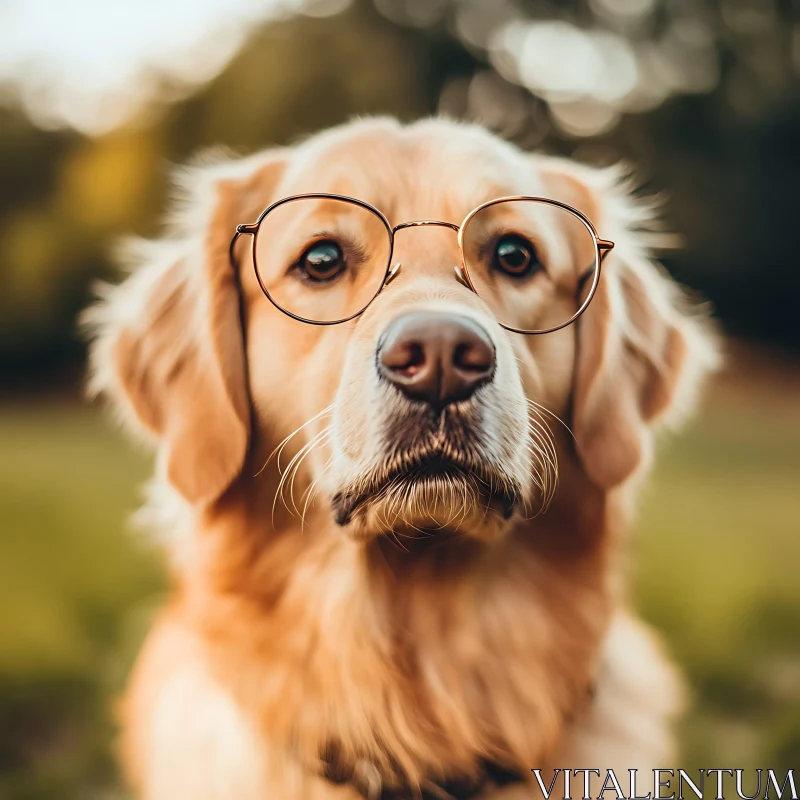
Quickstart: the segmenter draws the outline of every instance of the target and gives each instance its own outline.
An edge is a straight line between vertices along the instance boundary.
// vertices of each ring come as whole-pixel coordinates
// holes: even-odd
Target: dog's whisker
[[[408,549],[400,540],[397,535],[396,526],[390,522],[388,512],[379,511],[378,516],[379,520],[383,523],[384,529],[389,532],[389,541],[395,546],[402,551],[408,553]]]
[[[546,447],[548,452],[552,454],[554,462],[556,461],[556,450],[552,432],[542,416],[541,409],[535,406],[531,406],[530,409],[531,414],[528,420],[530,425],[538,431],[541,435],[541,441]]]
[[[527,402],[530,407],[535,409],[539,412],[548,416],[561,425],[567,432],[574,441],[575,438],[574,433],[568,424],[560,417],[552,411],[536,401],[529,398],[528,397]]]
[[[313,450],[327,442],[331,434],[330,430],[326,430],[324,433],[315,438],[313,445],[307,448],[303,454],[296,462],[292,470],[291,477],[288,482],[289,491],[289,495],[294,511],[299,513],[295,499],[294,487],[297,476],[304,460],[310,455]]]
[[[285,489],[288,481],[293,494],[294,479],[302,463],[314,448],[325,441],[332,433],[332,429],[329,424],[313,437],[298,451],[281,474],[274,496],[272,509],[273,525],[278,500],[280,499],[287,511],[292,515],[293,512],[286,501],[285,494]],[[295,516],[300,514],[292,495],[292,501]]]
[[[532,483],[539,491],[541,495],[541,500],[539,509],[534,516],[544,513],[552,501],[557,487],[559,470],[558,465],[558,456],[552,433],[543,416],[543,412],[547,412],[564,424],[561,420],[538,403],[529,400],[528,435],[527,447],[532,463],[530,478]],[[526,520],[532,518],[525,502],[523,508]]]
[[[323,478],[333,462],[333,456],[330,456],[317,477],[309,486],[304,495],[304,501],[303,510],[301,516],[301,532],[305,527],[306,515],[309,508],[318,494],[319,483]]]
[[[280,471],[280,460],[283,450],[294,437],[310,424],[324,416],[333,413],[335,405],[332,403],[307,420],[281,441],[272,451],[262,466],[253,477],[256,477],[264,471],[273,458],[277,455],[277,466]]]
[[[331,427],[326,427],[311,439],[298,453],[287,468],[286,472],[281,477],[281,497],[284,493],[283,491],[288,483],[289,499],[292,505],[292,509],[286,508],[298,516],[300,513],[295,500],[294,493],[295,480],[304,461],[316,447],[326,442],[332,433]]]

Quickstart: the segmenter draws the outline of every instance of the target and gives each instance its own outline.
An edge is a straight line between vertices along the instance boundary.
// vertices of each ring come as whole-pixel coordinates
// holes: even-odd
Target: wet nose
[[[408,313],[396,318],[388,327],[378,344],[378,368],[382,376],[410,398],[423,401],[437,408],[468,398],[476,389],[492,380],[496,362],[494,346],[487,332],[476,322],[465,316],[433,311]]]

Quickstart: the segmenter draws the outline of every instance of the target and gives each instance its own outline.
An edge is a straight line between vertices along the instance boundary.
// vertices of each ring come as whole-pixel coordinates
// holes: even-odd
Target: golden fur
[[[88,313],[96,335],[92,353],[92,388],[109,396],[127,424],[154,441],[159,459],[147,512],[169,551],[175,587],[139,658],[123,705],[124,764],[142,799],[163,800],[356,798],[355,790],[319,778],[320,759],[333,746],[339,761],[364,777],[409,784],[473,772],[484,757],[527,771],[534,767],[652,768],[669,762],[669,723],[678,705],[679,685],[651,635],[625,612],[620,557],[635,488],[648,463],[655,430],[683,419],[716,353],[704,326],[684,306],[678,289],[649,258],[642,230],[650,215],[631,198],[614,172],[520,151],[478,128],[435,119],[404,126],[390,120],[367,120],[323,133],[296,147],[195,166],[181,174],[182,192],[165,238],[130,248],[131,275]],[[301,324],[278,312],[259,291],[246,242],[237,246],[238,282],[227,256],[232,231],[278,198],[305,191],[336,191],[375,203],[395,222],[418,219],[460,221],[469,209],[493,197],[516,194],[549,196],[581,209],[616,247],[605,263],[598,291],[586,314],[562,332],[528,337],[502,331],[481,301],[451,277],[458,255],[452,230],[420,228],[398,234],[396,257],[404,270],[357,321],[327,328]],[[344,529],[333,523],[331,493],[375,461],[383,405],[369,374],[377,338],[390,320],[409,308],[457,309],[479,321],[495,340],[498,372],[487,395],[506,437],[496,445],[508,468],[531,479],[542,476],[546,460],[527,449],[525,432],[545,430],[557,453],[559,482],[547,512],[532,519],[479,515],[468,497],[457,536],[389,540],[422,521],[444,523],[439,510],[377,505]],[[295,454],[293,483],[279,486],[286,503],[273,503],[281,479],[272,451],[288,437],[281,455],[283,468]],[[490,797],[533,797],[533,786],[513,786]]]

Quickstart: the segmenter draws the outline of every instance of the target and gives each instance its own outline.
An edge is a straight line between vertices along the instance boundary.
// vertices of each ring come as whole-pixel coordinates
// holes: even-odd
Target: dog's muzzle
[[[428,310],[403,313],[391,321],[379,339],[375,352],[375,366],[384,402],[379,423],[381,427],[379,450],[371,466],[333,495],[332,506],[336,522],[343,527],[363,511],[375,507],[382,510],[381,525],[391,529],[395,523],[417,529],[439,529],[467,520],[470,514],[480,521],[490,512],[508,520],[521,499],[524,488],[508,470],[494,432],[498,425],[497,393],[494,384],[498,363],[496,346],[486,329],[470,316],[454,312]]]

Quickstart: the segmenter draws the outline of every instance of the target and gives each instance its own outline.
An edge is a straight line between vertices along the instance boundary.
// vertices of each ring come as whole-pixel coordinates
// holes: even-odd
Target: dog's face
[[[647,262],[629,228],[637,222],[634,207],[615,193],[604,174],[521,152],[478,129],[433,120],[405,128],[382,120],[340,128],[293,149],[209,171],[185,224],[193,230],[182,251],[147,256],[153,266],[129,281],[127,311],[119,297],[99,313],[105,333],[94,353],[100,384],[119,391],[138,417],[160,439],[168,477],[185,497],[198,505],[216,501],[238,475],[245,482],[284,439],[290,467],[281,492],[293,481],[299,511],[313,487],[315,512],[360,540],[388,533],[417,537],[450,531],[491,541],[518,519],[544,509],[555,487],[557,452],[540,407],[571,422],[582,467],[594,483],[606,489],[623,482],[646,457],[650,424],[691,390],[700,365],[708,363],[710,351],[698,329],[672,306],[670,284]],[[359,317],[338,325],[312,326],[282,313],[260,290],[247,240],[237,242],[238,282],[226,257],[226,245],[236,223],[252,222],[261,210],[279,198],[307,192],[328,192],[357,198],[378,207],[393,225],[419,219],[459,224],[476,205],[510,194],[550,197],[580,209],[618,246],[590,308],[576,323],[552,334],[529,336],[505,331],[482,298],[456,280],[453,267],[460,262],[456,231],[442,225],[398,230],[392,262],[403,266]],[[549,318],[571,316],[580,305],[580,262],[576,259],[539,278],[541,290],[517,311],[519,328],[545,327]],[[326,294],[303,284],[285,255],[303,249],[296,230],[286,225],[257,240],[259,271],[283,297],[315,292],[312,302],[324,309]],[[322,206],[307,224],[335,241],[339,231]],[[367,226],[340,232],[366,249],[381,247]],[[566,251],[576,252],[568,230],[552,230],[549,235]]]
[[[554,457],[542,425],[530,414],[528,397],[560,413],[566,408],[574,360],[574,331],[566,330],[544,336],[528,336],[504,331],[482,299],[455,279],[453,266],[461,262],[455,230],[432,226],[398,230],[392,262],[403,267],[359,318],[336,326],[312,326],[294,320],[277,310],[250,280],[252,254],[242,247],[247,287],[248,363],[253,401],[265,431],[281,418],[278,432],[284,436],[327,408],[298,438],[293,451],[313,441],[305,463],[321,499],[344,532],[364,538],[391,531],[412,537],[448,529],[486,538],[495,536],[515,514],[529,514],[543,504],[554,483]],[[276,188],[276,198],[314,191],[347,195],[373,203],[395,224],[413,220],[440,220],[458,224],[477,205],[498,197],[520,194],[551,196],[559,187],[524,156],[488,136],[464,131],[454,140],[451,126],[428,125],[409,130],[380,126],[343,132],[294,156]],[[314,293],[313,304],[340,290],[306,286],[290,267],[291,255],[308,247],[304,231],[326,230],[326,238],[356,239],[361,246],[381,250],[381,242],[366,213],[348,215],[349,229],[341,231],[321,201],[304,217],[302,229],[271,227],[267,241],[257,241],[259,270],[279,298]],[[535,299],[520,321],[532,329],[551,310],[545,301],[567,304],[569,317],[578,305],[579,263],[575,264],[570,290]]]

